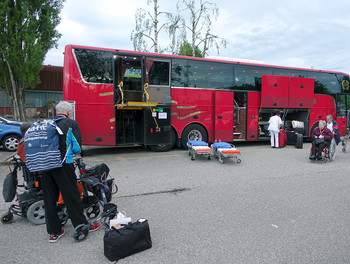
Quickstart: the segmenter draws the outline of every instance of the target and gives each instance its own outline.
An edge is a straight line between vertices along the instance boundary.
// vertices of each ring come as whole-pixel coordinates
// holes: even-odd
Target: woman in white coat
[[[271,147],[274,148],[279,148],[279,137],[278,137],[281,124],[282,124],[282,121],[278,114],[277,110],[275,113],[274,111],[274,116],[271,117],[269,121],[269,125],[268,130],[270,131],[270,135]]]

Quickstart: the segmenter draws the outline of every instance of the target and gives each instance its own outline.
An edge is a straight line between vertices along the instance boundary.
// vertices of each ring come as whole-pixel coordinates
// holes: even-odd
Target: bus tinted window
[[[112,64],[112,54],[111,52],[95,50],[75,49],[74,51],[77,61],[78,67],[80,70],[82,77],[86,82],[95,83],[100,83],[111,84],[113,83]]]
[[[203,88],[228,89],[233,87],[233,65],[211,62],[206,62],[192,61],[188,60],[188,78],[189,80],[188,87]]]
[[[152,64],[151,68],[149,71],[149,84],[152,85],[164,85],[168,86],[169,84],[169,62],[159,61],[153,61]]]
[[[287,69],[280,69],[276,68],[278,69],[273,69],[273,75],[281,76],[298,77],[306,77],[307,73],[299,70]]]
[[[272,75],[272,70],[269,68],[258,67],[252,66],[235,66],[234,85],[234,89],[237,90],[245,90],[260,91],[261,89],[261,79],[262,75]]]
[[[307,77],[315,79],[315,88],[314,92],[318,94],[333,94],[340,93],[341,91],[341,86],[338,81],[335,74],[330,73],[310,72]]]
[[[172,73],[171,77],[172,81],[172,86],[179,87],[188,87],[188,83],[187,60],[179,59],[173,59],[172,62]]]

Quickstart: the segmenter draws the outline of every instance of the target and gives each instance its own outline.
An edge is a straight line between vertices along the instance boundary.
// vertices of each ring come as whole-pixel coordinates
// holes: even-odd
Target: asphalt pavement
[[[152,248],[119,261],[118,263],[296,263],[350,263],[350,177],[349,173],[350,147],[345,154],[338,145],[336,161],[324,163],[310,163],[308,159],[311,144],[305,143],[303,149],[297,149],[291,146],[281,149],[271,149],[267,143],[238,143],[242,152],[241,165],[230,159],[221,164],[216,159],[208,160],[199,156],[192,162],[187,151],[178,149],[163,153],[152,152],[141,147],[125,148],[104,148],[88,147],[83,161],[91,166],[104,162],[111,168],[110,175],[115,179],[120,191],[113,197],[112,202],[118,205],[118,209],[136,221],[140,218],[148,218],[153,244]],[[98,231],[91,233],[85,241],[77,243],[72,238],[73,227],[70,222],[65,226],[66,234],[55,243],[49,244],[45,225],[34,225],[25,218],[15,216],[13,224],[0,224],[0,263],[110,263],[103,255],[103,237],[105,229],[101,227]],[[3,162],[0,168],[0,184],[8,172],[8,168]],[[0,198],[0,214],[5,213],[10,205]],[[0,162],[10,154],[0,149]]]

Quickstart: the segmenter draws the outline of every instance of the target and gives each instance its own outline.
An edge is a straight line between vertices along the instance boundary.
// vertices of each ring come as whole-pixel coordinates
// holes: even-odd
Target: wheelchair
[[[319,160],[315,159],[310,159],[310,158],[312,154],[312,146],[310,149],[309,158],[310,162],[322,162],[326,163],[328,161],[332,162],[335,158],[336,148],[336,144],[334,139],[330,140],[328,140],[327,139],[326,144],[322,151],[322,159]]]

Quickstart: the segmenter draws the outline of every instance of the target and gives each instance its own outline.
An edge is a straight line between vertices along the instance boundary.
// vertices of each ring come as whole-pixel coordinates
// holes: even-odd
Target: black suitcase
[[[303,135],[298,133],[297,135],[296,133],[296,143],[295,147],[299,149],[302,149],[303,147]]]
[[[295,146],[297,141],[296,134],[294,131],[287,131],[287,145],[293,145]]]

